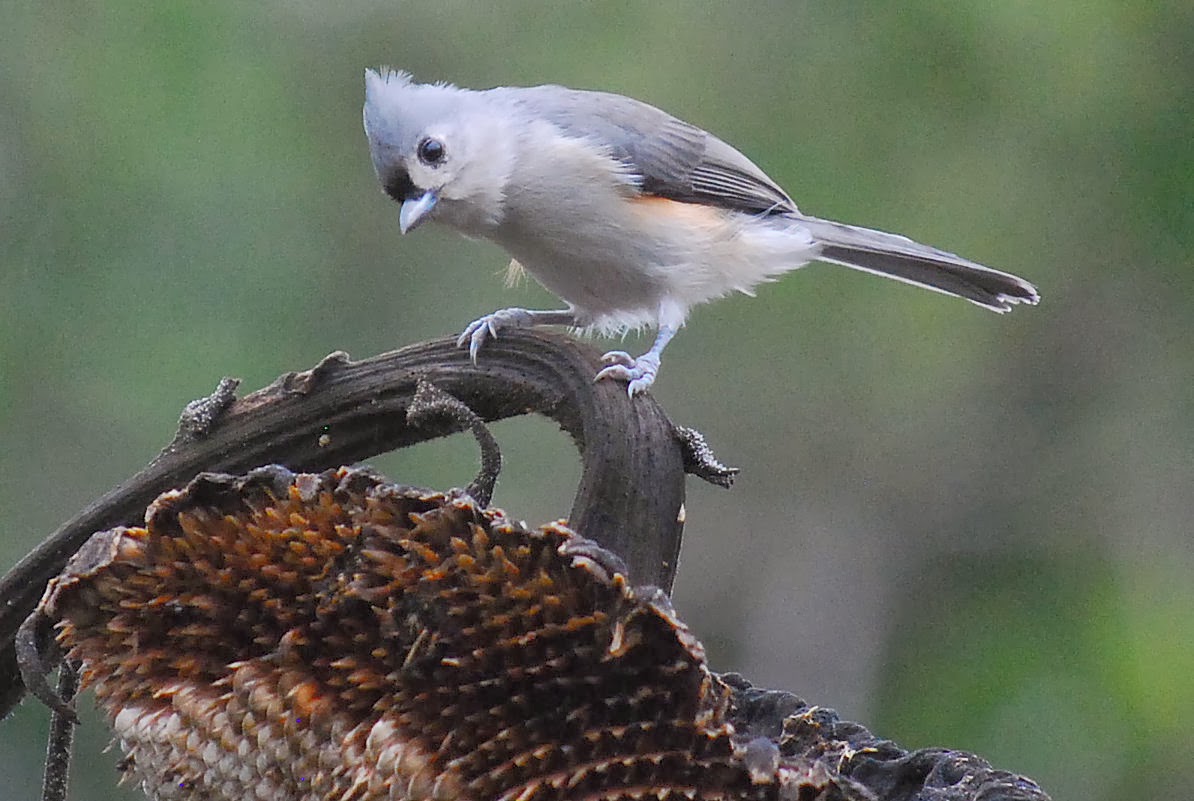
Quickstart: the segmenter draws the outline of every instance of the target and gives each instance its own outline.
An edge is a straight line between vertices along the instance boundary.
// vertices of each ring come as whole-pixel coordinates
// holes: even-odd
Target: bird
[[[399,229],[403,235],[430,221],[502,247],[513,260],[566,305],[560,310],[500,309],[472,321],[457,340],[476,362],[485,342],[512,328],[560,325],[608,336],[644,328],[656,330],[651,349],[637,357],[618,349],[605,354],[595,380],[624,381],[632,398],[656,382],[664,350],[696,306],[738,292],[750,295],[758,285],[814,261],[837,264],[952,295],[997,312],[1040,301],[1037,288],[1023,279],[899,235],[806,215],[765,171],[725,141],[648,103],[614,93],[549,85],[471,90],[443,82],[419,83],[407,72],[385,67],[366,70],[363,121],[374,170],[385,194],[400,204]]]

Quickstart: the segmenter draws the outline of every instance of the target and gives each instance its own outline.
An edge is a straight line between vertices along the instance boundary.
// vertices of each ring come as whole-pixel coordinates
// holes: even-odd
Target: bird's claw
[[[631,397],[650,388],[656,379],[660,365],[660,358],[651,352],[636,358],[624,351],[611,351],[602,356],[602,361],[606,366],[597,373],[595,381],[608,379],[628,382],[627,393]]]
[[[470,323],[459,336],[456,343],[458,347],[463,347],[467,342],[470,358],[473,363],[477,362],[479,350],[487,339],[496,339],[501,329],[524,327],[532,325],[532,315],[528,310],[520,308],[505,308],[483,316]]]

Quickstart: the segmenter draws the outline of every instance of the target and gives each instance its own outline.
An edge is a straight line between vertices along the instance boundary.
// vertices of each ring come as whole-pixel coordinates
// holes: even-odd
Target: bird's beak
[[[417,227],[426,220],[438,201],[438,196],[434,191],[428,190],[419,196],[406,199],[402,202],[399,219],[401,233],[405,234]]]

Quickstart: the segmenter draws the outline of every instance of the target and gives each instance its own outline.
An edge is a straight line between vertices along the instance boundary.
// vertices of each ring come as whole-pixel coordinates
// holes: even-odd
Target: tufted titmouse
[[[445,223],[465,235],[494,241],[568,306],[561,310],[503,309],[475,320],[460,335],[475,360],[484,341],[508,326],[563,325],[587,328],[608,334],[648,325],[658,328],[653,346],[637,359],[622,351],[609,352],[597,377],[627,381],[630,395],[651,387],[659,370],[661,355],[694,306],[736,291],[749,294],[757,284],[816,260],[840,264],[954,295],[999,312],[1040,299],[1035,287],[1023,280],[897,235],[805,216],[777,184],[737,150],[709,133],[642,102],[615,94],[547,86],[471,91],[444,84],[417,84],[407,72],[367,70],[364,123],[374,166],[386,193],[401,205],[399,224],[403,234],[429,220]]]

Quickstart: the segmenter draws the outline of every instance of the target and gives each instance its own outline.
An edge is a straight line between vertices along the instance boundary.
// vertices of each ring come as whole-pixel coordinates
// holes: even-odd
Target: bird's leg
[[[553,310],[531,310],[513,307],[498,310],[475,320],[468,325],[457,340],[458,348],[468,344],[470,357],[475,364],[479,350],[487,339],[497,338],[499,331],[504,328],[521,328],[545,325],[560,325],[573,326],[577,325],[577,318],[571,309]]]
[[[646,353],[636,358],[632,357],[626,351],[610,351],[601,358],[606,365],[597,375],[595,380],[610,379],[628,382],[627,392],[631,397],[640,392],[647,390],[654,382],[660,367],[662,352],[677,332],[678,328],[670,325],[660,325],[653,345]]]

